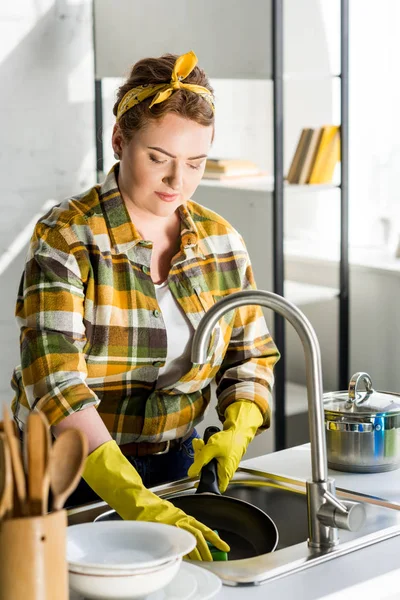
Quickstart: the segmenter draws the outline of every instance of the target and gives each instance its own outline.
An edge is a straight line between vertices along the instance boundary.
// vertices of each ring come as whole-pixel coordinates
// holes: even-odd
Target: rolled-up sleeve
[[[21,374],[27,400],[30,408],[36,407],[44,412],[51,425],[55,425],[68,415],[87,406],[99,404],[99,400],[93,391],[86,385],[87,369],[83,351],[87,342],[84,320],[85,290],[84,280],[88,270],[88,265],[84,246],[78,244],[75,246],[66,240],[62,230],[38,224],[32,238],[19,291],[16,310],[17,321],[20,328]]]
[[[274,380],[273,369],[280,356],[279,352],[268,330],[261,306],[247,305],[234,310],[232,333],[224,359],[216,376],[218,405],[217,409],[219,417],[223,421],[226,408],[232,403],[239,400],[245,400],[255,402],[262,412],[264,420],[261,429],[267,429],[270,425],[272,398],[272,392]],[[252,268],[248,258],[243,274],[241,290],[256,289]]]

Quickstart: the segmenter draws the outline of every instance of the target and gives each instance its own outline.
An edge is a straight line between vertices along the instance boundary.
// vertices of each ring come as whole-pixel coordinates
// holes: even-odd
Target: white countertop
[[[400,506],[400,469],[383,473],[368,474],[364,473],[350,473],[329,469],[329,475],[335,479],[337,489],[341,489],[352,492],[375,496]],[[266,472],[300,480],[304,482],[311,477],[311,467],[310,444],[306,444],[278,452],[243,461],[242,466],[261,470]]]
[[[221,600],[237,600],[251,597],[251,600],[279,599],[280,600],[312,600],[322,598],[326,600],[354,600],[373,597],[388,600],[400,600],[400,538],[397,537],[335,559],[281,579],[273,580],[257,587],[245,588],[231,588],[224,586],[217,598]],[[384,473],[368,474],[358,474],[335,471],[330,469],[328,474],[335,479],[337,489],[375,496],[400,506],[400,469]],[[241,466],[255,469],[299,480],[304,482],[311,477],[311,466],[310,445],[306,444],[282,451],[243,461]]]
[[[327,600],[356,600],[360,598],[369,598],[374,589],[373,597],[384,600],[400,600],[400,537],[395,537],[390,539],[287,576],[267,582],[260,586],[232,587],[223,586],[221,592],[216,596],[216,600],[258,600],[273,599],[286,600],[316,600],[320,598]],[[375,496],[400,506],[400,469],[386,473],[370,474],[355,474],[329,470],[329,474],[335,479],[337,489]],[[306,444],[278,452],[243,461],[242,466],[280,475],[305,482],[311,475],[310,446]],[[70,600],[83,600],[71,592]]]

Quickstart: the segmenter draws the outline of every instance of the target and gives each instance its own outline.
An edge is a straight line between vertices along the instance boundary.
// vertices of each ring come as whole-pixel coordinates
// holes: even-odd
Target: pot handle
[[[363,372],[356,372],[351,378],[349,384],[348,392],[349,400],[352,404],[356,402],[357,391],[357,387],[361,380],[365,384],[365,388],[368,395],[374,391],[372,387],[372,381],[370,377],[367,373]]]
[[[217,466],[217,460],[213,459],[206,465],[202,469],[200,475],[200,479],[196,494],[207,493],[211,493],[221,495],[218,485]],[[204,442],[207,443],[212,435],[221,431],[218,427],[210,426],[205,431],[203,437]]]

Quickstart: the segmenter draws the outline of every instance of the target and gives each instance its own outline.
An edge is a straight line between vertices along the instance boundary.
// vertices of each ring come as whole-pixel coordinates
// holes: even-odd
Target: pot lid
[[[400,413],[400,394],[374,390],[370,376],[367,373],[359,372],[353,375],[349,383],[349,387],[347,391],[330,392],[323,395],[324,407],[325,412],[340,413],[363,416],[374,415],[383,416],[388,413],[396,414]],[[358,387],[361,382],[365,384],[365,391],[358,390]]]

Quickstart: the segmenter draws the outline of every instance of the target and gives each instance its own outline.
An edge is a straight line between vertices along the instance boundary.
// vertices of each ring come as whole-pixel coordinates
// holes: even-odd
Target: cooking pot
[[[349,385],[348,391],[331,392],[323,395],[327,446],[328,466],[333,469],[344,471],[364,473],[373,473],[393,470],[400,467],[400,394],[374,390],[370,376],[362,371],[352,375]],[[361,391],[357,388],[363,382],[365,386],[365,391]]]

